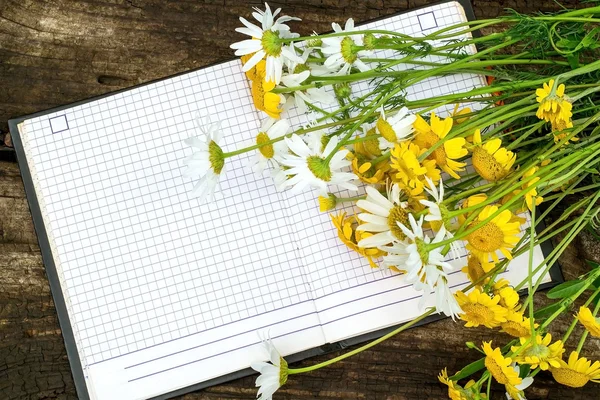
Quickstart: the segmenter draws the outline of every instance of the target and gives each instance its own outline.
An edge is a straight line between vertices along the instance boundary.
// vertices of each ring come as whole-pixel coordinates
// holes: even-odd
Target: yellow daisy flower
[[[484,363],[487,369],[498,383],[505,385],[518,386],[522,381],[517,372],[511,367],[512,359],[509,357],[504,357],[501,352],[500,348],[496,348],[492,349],[491,342],[483,342],[483,346],[482,348],[486,356]]]
[[[387,254],[387,253],[376,248],[364,248],[357,245],[359,241],[373,235],[371,233],[362,231],[355,231],[358,224],[355,216],[346,217],[346,212],[341,212],[337,214],[331,214],[330,216],[335,227],[337,228],[339,237],[346,246],[366,258],[373,269],[378,267],[372,259],[377,258]]]
[[[531,335],[531,330],[530,319],[524,317],[523,313],[518,311],[512,310],[508,310],[508,313],[506,317],[506,322],[503,322],[500,326],[502,332],[506,333],[511,336],[518,338],[529,338]],[[536,328],[539,324],[535,324]]]
[[[385,183],[387,179],[386,173],[390,170],[390,165],[388,161],[384,160],[375,165],[372,161],[372,157],[364,154],[367,150],[360,146],[360,151],[356,148],[356,144],[354,152],[349,153],[348,157],[351,158],[352,162],[351,166],[354,173],[360,180],[366,183],[372,184]]]
[[[472,111],[469,107],[465,107],[465,108],[459,110],[459,104],[455,104],[455,106],[451,116],[453,120],[453,125],[455,126],[465,122],[470,118],[468,117],[463,117],[463,115],[471,113]],[[468,137],[467,140],[468,142]]]
[[[536,91],[536,101],[540,104],[536,113],[537,117],[548,122],[557,123],[557,121],[561,121],[567,123],[571,120],[572,114],[572,105],[570,101],[568,101],[564,94],[565,90],[565,84],[560,84],[555,90],[554,87],[555,82],[552,78],[548,83],[544,83],[542,88],[538,88]]]
[[[520,308],[519,301],[520,298],[518,293],[509,284],[508,280],[504,279],[499,279],[494,285],[494,294],[498,297],[500,297],[499,305],[511,310]]]
[[[584,357],[579,358],[578,352],[574,351],[569,355],[568,363],[560,360],[560,368],[551,368],[550,370],[555,380],[559,383],[570,387],[577,388],[582,387],[590,381],[600,383],[600,361],[596,361],[593,363]]]
[[[584,306],[581,306],[578,313],[575,315],[578,320],[592,336],[596,337],[600,337],[600,318],[596,318],[592,313],[590,309]]]
[[[326,212],[335,209],[335,208],[337,204],[337,198],[334,194],[330,193],[325,197],[326,196],[318,196],[319,208],[320,212]]]
[[[274,81],[266,81],[263,79],[258,79],[253,81],[251,91],[254,104],[257,109],[266,113],[270,117],[278,120],[283,109],[279,106],[282,100],[280,95],[270,92],[274,89],[275,85]]]
[[[457,300],[463,312],[459,317],[466,322],[465,327],[475,327],[483,325],[489,328],[493,328],[498,326],[502,323],[506,321],[506,317],[508,310],[499,305],[499,297],[492,298],[487,294],[481,292],[477,287],[467,295],[460,291],[456,293]]]
[[[536,177],[522,184],[522,189],[532,188],[525,193],[525,203],[528,209],[531,211],[533,207],[533,198],[535,195],[535,207],[541,204],[544,198],[538,195],[535,185],[541,179],[538,177]],[[524,182],[528,178],[534,175],[539,169],[538,167],[533,167],[526,171],[521,178]],[[519,193],[518,189],[515,194]]]
[[[385,162],[380,163],[376,166],[371,163],[370,161],[360,162],[358,157],[352,158],[352,169],[356,176],[362,181],[366,183],[372,184],[385,183],[386,179],[386,175],[385,174],[389,168],[389,163]]]
[[[473,380],[468,381],[464,388],[459,385],[448,377],[446,368],[437,376],[439,381],[444,384],[448,387],[448,397],[452,400],[470,400],[475,398],[475,394],[473,386],[476,382]],[[486,394],[480,392],[478,397],[483,399],[487,398]]]
[[[498,215],[470,234],[466,237],[467,243],[466,248],[481,259],[486,259],[491,255],[495,262],[500,261],[496,252],[499,251],[508,259],[513,259],[510,251],[519,240],[520,226],[519,222],[510,222],[513,214],[508,210],[504,210]],[[498,206],[487,205],[479,214],[472,225],[476,225],[498,211]]]
[[[456,171],[463,171],[467,163],[455,161],[469,154],[465,146],[466,140],[463,138],[454,138],[445,141],[432,152],[427,158],[435,161],[438,166],[447,173],[456,179],[460,178]],[[414,142],[421,148],[428,149],[446,137],[453,125],[453,119],[449,117],[443,120],[438,117],[433,111],[430,117],[430,125],[418,114],[413,125],[416,131]]]
[[[498,138],[491,139],[482,145],[481,132],[477,128],[473,136],[472,164],[477,173],[483,178],[491,182],[495,182],[504,178],[509,172],[516,160],[516,155],[512,152],[502,147],[502,141]]]
[[[440,179],[440,171],[436,168],[436,164],[434,160],[425,160],[421,163],[417,158],[426,150],[421,150],[419,146],[410,142],[403,142],[395,145],[391,152],[391,168],[398,172],[393,175],[394,181],[398,183],[400,187],[412,196],[416,196],[422,194],[427,183],[425,178],[428,177],[436,184]]]
[[[531,341],[525,345],[528,339],[524,337],[520,338],[520,346],[511,346],[511,352],[519,352],[514,358],[513,360],[520,364],[529,364],[533,370],[539,366],[543,370],[547,370],[551,367],[559,369],[562,356],[565,350],[562,341],[559,340],[551,344],[552,338],[551,334],[547,333],[544,337],[538,334],[535,339],[535,343]]]
[[[569,135],[569,132],[564,132],[565,130],[573,127],[572,121],[567,121],[557,120],[559,121],[552,122],[551,126],[553,135],[554,142],[557,143],[559,142]],[[573,136],[566,141],[563,145],[568,145],[572,141],[574,142],[579,141],[579,137]]]
[[[485,261],[471,254],[467,257],[467,266],[463,267],[461,271],[465,273],[471,282],[481,284],[484,282],[478,282],[483,276],[494,268],[495,264],[492,262]]]
[[[464,200],[461,205],[461,209],[464,209],[475,206],[487,200],[487,195],[483,193],[473,195]],[[457,218],[460,225],[464,224],[467,218],[471,215],[473,211],[460,214]]]

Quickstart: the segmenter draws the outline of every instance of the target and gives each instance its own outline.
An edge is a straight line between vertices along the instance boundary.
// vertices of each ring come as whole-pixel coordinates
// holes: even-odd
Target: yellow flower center
[[[281,356],[280,358],[280,368],[279,385],[280,387],[284,385],[287,381],[289,372],[288,371],[288,363]]]
[[[376,137],[372,137],[374,138],[367,140],[363,142],[363,145],[365,149],[368,153],[372,155],[377,156],[381,155],[381,151],[379,147],[379,142]],[[371,128],[371,129],[367,131],[367,136],[372,136],[376,135],[376,132],[375,128]]]
[[[363,41],[365,49],[369,50],[373,50],[376,46],[377,40],[374,34],[370,33],[364,34]]]
[[[418,133],[418,138],[421,148],[430,148],[434,145],[439,141],[439,137],[432,131],[422,132]],[[426,159],[434,160],[438,166],[445,166],[447,162],[447,155],[443,147],[444,146],[438,146]]]
[[[254,104],[257,109],[263,111],[265,107],[264,102],[265,91],[263,87],[263,79],[259,79],[254,81],[251,87],[251,92]]]
[[[482,264],[480,260],[476,257],[471,256],[468,260],[467,269],[469,276],[470,277],[472,281],[478,281],[481,277],[485,275],[485,272],[482,266]]]
[[[294,69],[293,73],[295,74],[299,74],[305,71],[310,70],[310,67],[305,64],[298,64]]]
[[[551,372],[555,380],[559,383],[570,387],[577,388],[584,386],[589,381],[589,377],[582,373],[573,370],[568,367],[562,367],[560,368],[552,368]]]
[[[398,225],[398,221],[399,222],[406,226],[408,223],[408,213],[399,205],[395,205],[390,211],[387,220],[388,225],[392,234],[399,240],[405,240],[406,236]]]
[[[536,344],[524,350],[522,354],[523,357],[534,357],[538,359],[539,360],[545,360],[550,354],[550,350],[547,346],[543,345]]]
[[[267,133],[263,132],[259,132],[259,133],[256,138],[256,144],[262,146],[258,148],[260,152],[265,158],[269,159],[273,158],[274,154],[274,148],[272,143],[266,143],[270,141],[270,139]]]
[[[391,125],[384,118],[380,117],[377,121],[376,125],[379,132],[381,136],[389,142],[394,143],[396,142],[397,138],[396,134]]]
[[[321,212],[324,212],[332,210],[336,207],[337,203],[337,199],[335,195],[331,193],[329,193],[327,197],[321,196],[318,197],[319,207]]]
[[[262,47],[267,55],[275,57],[279,57],[281,53],[282,49],[282,45],[279,33],[280,32],[268,30],[264,31],[261,39],[261,43]]]
[[[351,87],[348,82],[345,82],[333,85],[334,92],[337,97],[344,98],[350,97],[352,93],[352,91]]]
[[[467,240],[472,247],[479,251],[485,253],[493,252],[500,249],[504,242],[504,236],[503,232],[495,223],[489,222],[467,236]]]
[[[465,315],[465,319],[471,322],[476,323],[480,325],[484,325],[488,323],[493,322],[495,318],[494,312],[487,307],[481,304],[467,303],[461,306]]]
[[[529,329],[518,323],[514,321],[509,321],[507,322],[502,324],[502,328],[504,332],[514,337],[527,337],[529,334]]]
[[[209,159],[211,166],[216,174],[220,174],[223,168],[224,164],[224,155],[222,150],[218,144],[212,140],[209,144]]]
[[[495,182],[503,178],[508,173],[500,163],[495,159],[493,155],[489,154],[486,150],[479,146],[473,148],[472,163],[474,168],[479,175],[488,181]]]
[[[346,36],[341,42],[341,54],[344,60],[349,64],[354,63],[357,59],[357,55],[354,49],[355,47],[355,43],[350,37]]]
[[[307,164],[309,169],[313,174],[317,178],[327,182],[331,180],[332,174],[329,164],[325,159],[318,156],[309,156],[307,159]]]
[[[485,358],[485,365],[497,382],[501,384],[507,384],[509,381],[502,369],[492,357],[489,356]]]

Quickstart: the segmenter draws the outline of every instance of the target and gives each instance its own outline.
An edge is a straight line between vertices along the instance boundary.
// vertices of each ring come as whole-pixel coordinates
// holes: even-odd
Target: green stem
[[[397,328],[391,332],[379,338],[356,349],[329,360],[312,366],[288,370],[289,375],[308,372],[316,370],[335,363],[359,353],[372,347],[380,343],[413,326],[435,312],[435,307],[425,312],[415,319]]]

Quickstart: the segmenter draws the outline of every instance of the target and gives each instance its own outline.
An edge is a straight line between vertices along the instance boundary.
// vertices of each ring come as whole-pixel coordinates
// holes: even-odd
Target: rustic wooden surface
[[[45,109],[173,74],[233,57],[228,45],[239,38],[232,30],[239,25],[236,17],[247,14],[258,2],[215,1],[117,0],[0,0],[0,133],[0,142],[11,140],[5,135],[9,118]],[[0,399],[73,399],[76,394],[19,172],[12,150],[4,147],[0,151]],[[414,329],[353,358],[317,372],[291,378],[286,386],[276,395],[276,399],[446,399],[446,389],[435,379],[440,369],[446,367],[453,372],[477,358],[477,353],[465,349],[464,342],[487,339],[506,340],[486,329],[466,329],[448,319]],[[270,4],[283,7],[287,13],[303,18],[299,32],[327,31],[332,18],[341,21],[349,17],[362,21],[427,4],[423,1],[290,0]],[[548,374],[541,373],[528,393],[530,399],[596,399],[600,397],[600,385],[588,385],[584,390],[573,390],[553,384]],[[552,0],[485,1],[473,0],[477,17],[495,17],[505,6],[524,12],[556,10],[559,6]],[[255,397],[254,376],[181,397],[187,399],[250,399]],[[600,260],[600,248],[585,234],[565,254],[562,261],[566,277],[573,277],[585,271],[584,257]],[[600,360],[600,340],[587,341],[588,354]],[[304,366],[327,359],[333,354],[299,363]],[[504,399],[503,391],[496,387],[491,398]],[[565,321],[557,323],[556,333],[564,331]],[[577,0],[561,0],[564,5],[574,6]],[[536,301],[543,304],[545,296],[539,295]]]

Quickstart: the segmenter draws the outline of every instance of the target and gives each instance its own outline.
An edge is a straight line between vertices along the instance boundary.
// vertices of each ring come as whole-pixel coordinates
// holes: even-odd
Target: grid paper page
[[[74,330],[82,364],[98,399],[135,398],[155,395],[243,368],[261,357],[256,330],[268,331],[287,354],[320,345],[324,340],[289,222],[291,217],[281,194],[276,192],[270,180],[256,177],[247,166],[249,155],[235,158],[227,167],[214,203],[201,205],[190,193],[195,181],[182,177],[183,159],[193,151],[182,140],[198,135],[194,123],[197,111],[222,120],[224,152],[251,140],[260,128],[240,61],[236,60],[126,91],[102,99],[27,121],[24,126],[27,156],[38,194]],[[161,380],[151,379],[159,373]]]
[[[307,271],[322,325],[328,342],[332,342],[413,319],[422,313],[418,305],[422,293],[412,290],[412,285],[404,283],[401,277],[386,268],[372,269],[365,258],[347,248],[339,239],[328,213],[320,213],[315,193],[307,192],[288,198],[293,214],[299,216],[295,220],[303,254],[302,260]],[[460,3],[449,2],[363,25],[359,29],[385,29],[416,36],[423,36],[436,30],[468,20]],[[470,74],[454,74],[446,76],[429,78],[407,89],[407,99],[418,100],[436,96],[467,91],[485,85],[485,80],[482,76]],[[449,284],[455,291],[469,284],[465,274],[460,271],[465,264],[466,251],[463,246],[460,258],[451,262],[455,269],[449,278]],[[512,261],[506,275],[512,282],[519,283],[526,275],[526,255]],[[351,87],[357,97],[369,93],[369,83],[362,82]],[[306,121],[306,115],[299,115],[294,108],[289,113],[294,126],[302,126]],[[452,104],[435,110],[442,116],[449,114],[455,108]],[[538,245],[534,254],[534,262],[541,263],[544,258]],[[355,192],[341,190],[334,193],[340,197],[357,196]],[[350,205],[338,207],[336,211],[345,210],[350,215],[357,211]],[[481,109],[484,105],[475,102],[462,105],[473,109]],[[380,52],[376,57],[399,57],[392,52]],[[442,57],[430,56],[427,61],[443,61]],[[398,69],[405,69],[414,67],[403,65]],[[524,224],[521,229],[527,229],[528,225]],[[471,54],[477,50],[473,46]]]

